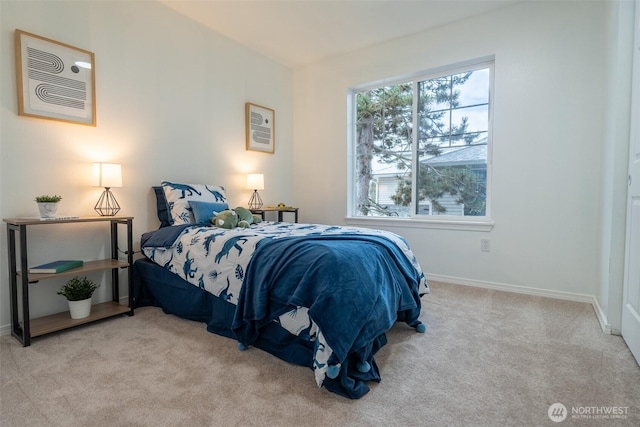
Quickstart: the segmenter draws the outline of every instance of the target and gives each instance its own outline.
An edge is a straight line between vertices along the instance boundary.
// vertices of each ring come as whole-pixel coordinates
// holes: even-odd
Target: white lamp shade
[[[247,187],[248,189],[259,190],[263,190],[264,188],[264,175],[262,174],[248,174],[247,177]]]
[[[112,163],[93,163],[93,186],[114,188],[115,187],[122,187],[122,180],[121,165]]]

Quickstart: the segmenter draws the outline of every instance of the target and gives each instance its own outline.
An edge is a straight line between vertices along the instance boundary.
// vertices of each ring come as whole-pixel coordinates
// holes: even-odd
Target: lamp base
[[[100,216],[113,216],[117,214],[121,209],[117,201],[111,192],[109,187],[105,187],[105,190],[100,197],[94,208],[95,211],[99,213]]]
[[[263,204],[262,200],[257,191],[258,190],[254,190],[254,192],[251,197],[248,205],[250,209],[257,209],[262,208]]]

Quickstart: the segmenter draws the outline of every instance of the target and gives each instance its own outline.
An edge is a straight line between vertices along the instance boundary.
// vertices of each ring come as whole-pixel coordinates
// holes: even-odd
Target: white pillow
[[[224,187],[219,185],[191,184],[176,183],[168,181],[162,181],[161,183],[167,202],[169,208],[172,225],[195,224],[195,218],[189,202],[194,201],[227,203]]]

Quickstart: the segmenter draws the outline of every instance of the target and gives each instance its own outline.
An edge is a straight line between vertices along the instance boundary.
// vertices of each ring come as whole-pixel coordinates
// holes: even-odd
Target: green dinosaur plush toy
[[[230,229],[237,228],[235,227],[249,228],[251,224],[256,224],[262,221],[260,216],[252,214],[248,209],[242,207],[238,207],[234,209],[230,209],[219,212],[216,216],[211,219],[211,223],[216,226],[221,228]]]
[[[211,219],[211,223],[216,226],[222,228],[228,229],[232,229],[238,226],[238,221],[239,221],[237,213],[233,210],[229,209],[220,212],[215,216]]]
[[[238,216],[238,227],[249,228],[251,224],[256,224],[261,222],[261,217],[257,215],[253,215],[250,210],[243,207],[238,207],[234,209]]]

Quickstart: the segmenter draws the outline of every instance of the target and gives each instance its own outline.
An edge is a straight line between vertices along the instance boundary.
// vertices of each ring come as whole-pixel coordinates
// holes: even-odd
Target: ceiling
[[[157,0],[172,9],[247,47],[291,68],[302,66],[330,57],[377,44],[389,40],[420,32],[513,4],[519,0],[297,0]]]

